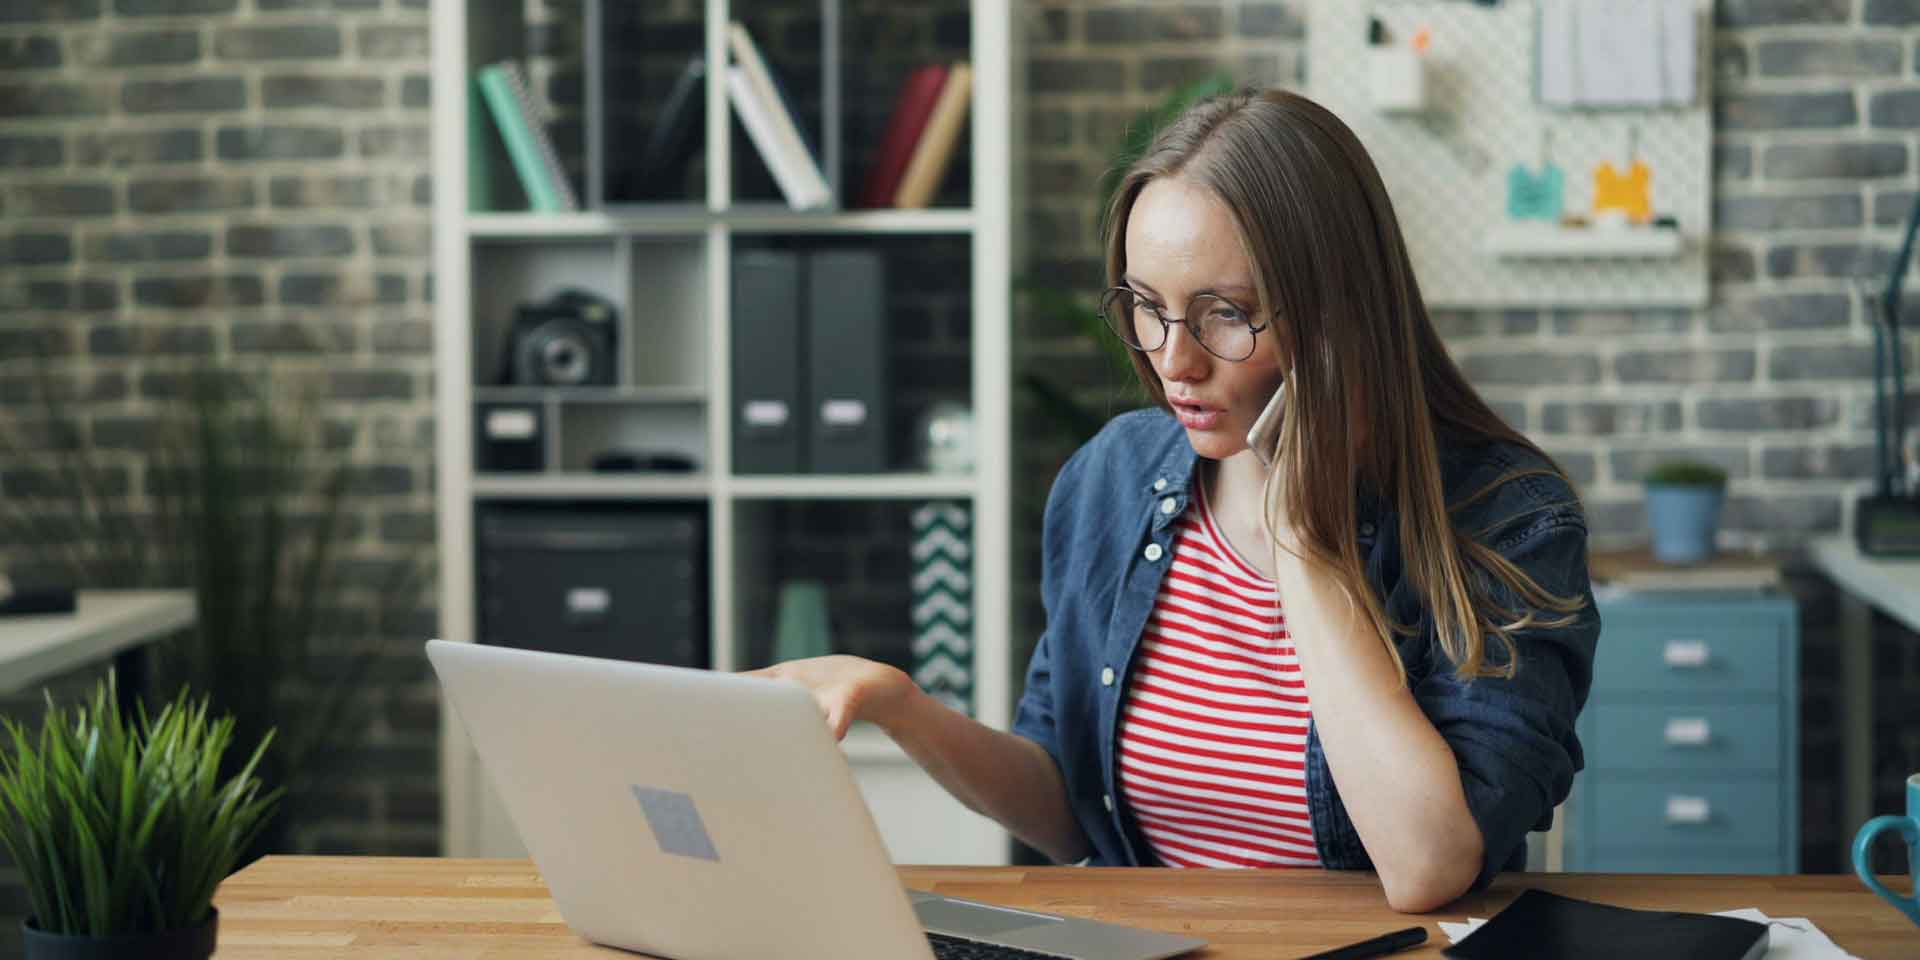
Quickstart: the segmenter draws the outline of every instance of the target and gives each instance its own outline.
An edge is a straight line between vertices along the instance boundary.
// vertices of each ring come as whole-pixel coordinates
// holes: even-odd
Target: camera
[[[616,380],[617,311],[609,300],[583,290],[565,290],[542,302],[519,305],[508,334],[501,379],[502,384],[537,386],[612,386]]]

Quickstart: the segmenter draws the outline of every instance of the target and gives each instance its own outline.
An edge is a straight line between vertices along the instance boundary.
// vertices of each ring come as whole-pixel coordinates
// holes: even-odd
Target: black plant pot
[[[151,934],[103,937],[74,936],[49,934],[35,929],[30,919],[22,924],[26,960],[207,960],[214,953],[217,937],[218,913],[215,909],[199,927]]]

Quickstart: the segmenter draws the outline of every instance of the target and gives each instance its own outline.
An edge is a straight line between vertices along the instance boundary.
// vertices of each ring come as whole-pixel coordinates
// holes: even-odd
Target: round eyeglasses
[[[1211,294],[1195,295],[1181,318],[1168,317],[1159,306],[1127,287],[1114,287],[1106,291],[1100,302],[1100,314],[1107,325],[1125,344],[1148,354],[1165,346],[1171,324],[1182,323],[1205,350],[1222,360],[1238,362],[1249,358],[1254,352],[1257,334],[1271,326],[1269,322],[1255,323],[1246,311],[1230,301]]]

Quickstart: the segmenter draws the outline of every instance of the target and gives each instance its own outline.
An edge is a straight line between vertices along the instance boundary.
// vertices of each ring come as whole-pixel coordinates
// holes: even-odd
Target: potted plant
[[[1652,535],[1652,552],[1657,561],[1672,564],[1698,564],[1713,556],[1720,509],[1724,500],[1727,477],[1723,469],[1707,463],[1689,460],[1677,460],[1660,464],[1646,475],[1648,517]]]
[[[89,703],[68,711],[49,703],[36,738],[10,719],[3,721],[12,750],[0,749],[0,841],[23,874],[31,915],[22,925],[26,960],[200,960],[212,955],[218,934],[212,895],[269,818],[281,792],[266,793],[254,772],[273,737],[270,731],[236,775],[223,781],[218,774],[235,729],[232,716],[209,720],[207,700],[193,701],[184,690],[153,719],[142,708],[136,721],[121,717],[111,677],[97,685]]]

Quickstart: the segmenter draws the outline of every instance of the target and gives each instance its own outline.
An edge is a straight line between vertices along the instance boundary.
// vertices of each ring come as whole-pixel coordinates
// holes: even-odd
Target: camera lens
[[[543,344],[541,354],[543,378],[548,384],[569,386],[585,384],[589,376],[591,365],[589,353],[585,345],[570,337],[554,337]]]

